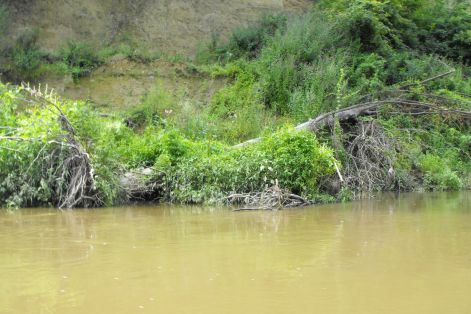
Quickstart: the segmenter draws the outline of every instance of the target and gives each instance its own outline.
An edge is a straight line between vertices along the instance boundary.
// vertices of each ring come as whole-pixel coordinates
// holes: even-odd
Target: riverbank
[[[112,104],[105,108],[86,101],[74,101],[61,97],[43,84],[0,85],[0,205],[15,207],[33,206],[92,207],[139,201],[187,203],[222,203],[228,195],[259,192],[275,186],[313,202],[330,202],[355,199],[361,194],[382,191],[439,190],[469,189],[471,181],[471,84],[468,45],[461,28],[471,24],[469,9],[460,5],[444,6],[440,2],[426,3],[411,7],[360,1],[348,5],[339,0],[335,5],[322,2],[305,15],[296,17],[281,15],[267,16],[255,24],[235,31],[228,41],[213,41],[191,61],[179,66],[188,77],[203,77],[202,82],[216,81],[222,84],[196,102],[190,97],[178,97],[164,84],[157,82],[150,92],[143,95],[138,104],[114,110]],[[440,34],[428,26],[442,19],[445,30],[456,35],[439,47]],[[456,15],[462,20],[460,25],[453,24],[449,18]],[[416,34],[409,33],[410,27],[416,27]],[[236,145],[255,138],[250,144]],[[88,53],[80,58],[94,59]]]

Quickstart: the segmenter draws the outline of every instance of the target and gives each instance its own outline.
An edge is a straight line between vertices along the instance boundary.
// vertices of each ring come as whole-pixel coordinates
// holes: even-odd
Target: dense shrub
[[[62,47],[59,51],[59,56],[62,61],[69,66],[71,72],[74,78],[78,78],[89,75],[93,69],[102,63],[96,52],[94,48],[86,43],[70,40],[66,46]]]
[[[353,103],[363,95],[377,92],[390,86],[406,82],[422,80],[457,66],[443,57],[450,57],[449,52],[441,57],[434,55],[425,55],[427,43],[420,43],[419,33],[424,29],[418,21],[427,13],[430,21],[438,21],[435,15],[425,10],[431,6],[442,8],[439,1],[435,1],[431,4],[424,1],[383,1],[357,0],[355,1],[322,1],[310,14],[288,21],[283,32],[276,32],[260,49],[257,58],[243,63],[233,61],[225,65],[231,69],[235,63],[242,68],[234,74],[233,85],[217,95],[216,99],[224,98],[221,108],[238,108],[249,91],[254,91],[256,102],[263,105],[265,109],[278,115],[294,117],[297,121],[304,120],[320,113]],[[467,20],[461,6],[450,5],[448,9]],[[464,46],[460,48],[449,46],[449,50],[457,53],[470,50]],[[448,88],[459,89],[461,93],[469,91],[457,85],[460,80],[455,80],[454,86]],[[455,56],[454,60],[463,60],[463,57]],[[242,86],[248,87],[240,92]]]
[[[40,73],[41,62],[43,54],[41,53],[37,44],[38,34],[38,30],[27,30],[20,35],[16,40],[13,45],[7,45],[3,50],[3,55],[6,60],[3,65],[6,77],[8,80],[16,82],[23,81],[33,81],[39,77]]]
[[[208,45],[199,49],[196,60],[201,63],[213,62],[214,61],[228,61],[240,58],[247,58],[251,59],[257,57],[264,44],[273,36],[278,32],[284,32],[286,28],[288,17],[282,14],[275,15],[267,15],[257,22],[237,29],[233,32],[228,42],[223,44],[219,43],[217,34],[212,34],[212,39]]]
[[[278,30],[283,32],[286,26],[287,17],[283,15],[270,15],[264,17],[257,23],[234,31],[228,43],[221,48],[221,53],[225,54],[227,59],[234,59],[244,57],[253,58],[257,56],[263,45],[269,37],[274,35]]]
[[[58,178],[56,171],[68,156],[68,147],[64,140],[65,136],[58,114],[53,110],[49,110],[34,102],[30,102],[26,105],[21,103],[21,89],[0,85],[0,204],[14,207],[21,206],[57,206],[58,199],[67,189],[65,178]],[[65,113],[72,123],[77,131],[76,136],[90,154],[96,171],[95,176],[99,195],[105,204],[111,204],[117,195],[117,180],[116,175],[112,170],[116,164],[109,157],[113,146],[103,147],[95,147],[100,138],[105,138],[104,133],[106,129],[95,112],[90,110],[86,103],[64,102],[60,106],[61,111]],[[20,112],[17,107],[21,104],[23,108]]]
[[[421,188],[433,190],[454,190],[469,186],[469,175],[471,171],[471,139],[469,126],[464,126],[456,121],[448,121],[444,118],[437,115],[424,118],[412,117],[408,115],[397,115],[393,117],[385,117],[380,120],[397,143],[401,149],[394,153],[396,158],[394,167],[397,174],[398,184],[397,189],[410,190]]]
[[[418,24],[417,43],[417,48],[427,53],[433,53],[448,57],[457,61],[461,61],[467,64],[471,64],[471,15],[470,6],[468,1],[457,1],[451,4],[451,5],[445,1],[432,1],[417,10],[413,20]]]
[[[171,94],[166,91],[164,86],[159,82],[157,82],[142,99],[141,103],[128,111],[127,118],[130,126],[140,128],[146,125],[151,125],[156,126],[161,125],[165,125],[165,117],[167,113],[176,109],[175,107],[176,103]]]
[[[334,171],[334,161],[333,152],[326,147],[319,144],[313,135],[307,132],[286,128],[262,139],[261,143],[239,149],[232,149],[228,150],[216,143],[207,143],[194,145],[190,154],[184,154],[176,164],[163,170],[167,175],[166,180],[170,190],[169,200],[189,203],[218,200],[232,192],[240,192],[261,191],[266,187],[278,184],[282,187],[311,198],[319,192],[318,185],[319,179],[330,174]]]
[[[462,183],[456,172],[452,171],[445,160],[438,156],[430,154],[425,154],[419,161],[419,166],[420,170],[424,173],[424,183],[425,187],[434,190],[445,190],[452,189],[456,190],[462,187]]]
[[[362,50],[366,52],[379,51],[383,53],[391,53],[391,48],[401,49],[410,48],[429,53],[436,54],[469,64],[471,56],[471,35],[469,31],[471,27],[471,14],[468,1],[420,0],[416,1],[404,0],[396,0],[376,1],[372,0],[338,1],[320,1],[320,8],[329,10],[337,19],[342,28],[352,41],[359,43]]]

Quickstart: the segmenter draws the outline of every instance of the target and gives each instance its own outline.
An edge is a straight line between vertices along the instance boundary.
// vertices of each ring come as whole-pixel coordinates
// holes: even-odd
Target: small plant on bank
[[[66,64],[69,68],[74,79],[90,75],[93,69],[102,64],[102,62],[96,53],[93,47],[85,43],[71,40],[63,47],[59,51],[59,56],[60,60]]]

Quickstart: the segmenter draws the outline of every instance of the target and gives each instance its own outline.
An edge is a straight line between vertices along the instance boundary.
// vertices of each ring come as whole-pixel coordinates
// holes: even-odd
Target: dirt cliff
[[[72,39],[90,42],[100,45],[111,43],[119,37],[124,35],[132,38],[148,48],[159,50],[166,53],[192,54],[199,42],[206,39],[213,33],[219,34],[224,38],[236,27],[255,20],[263,14],[279,11],[306,11],[313,0],[132,0],[6,0],[2,0],[8,5],[11,16],[10,36],[14,36],[29,28],[39,29],[39,45],[45,50],[53,50],[59,47],[65,40]]]
[[[264,14],[283,12],[299,13],[308,10],[314,0],[98,0],[0,0],[7,5],[9,13],[8,39],[12,40],[29,30],[37,30],[39,36],[38,43],[42,51],[54,52],[70,39],[86,42],[100,48],[127,38],[145,50],[162,52],[168,55],[178,54],[190,57],[195,55],[198,44],[210,39],[213,34],[217,34],[221,39],[227,38],[233,29],[256,20]],[[74,82],[70,75],[46,75],[40,80],[52,87],[62,95],[69,98],[90,100],[105,110],[118,110],[135,106],[150,89],[160,87],[182,101],[190,100],[193,104],[206,103],[212,95],[224,85],[226,81],[205,77],[186,75],[180,63],[160,60],[147,64],[141,64],[116,56],[111,61],[95,70],[91,75]]]

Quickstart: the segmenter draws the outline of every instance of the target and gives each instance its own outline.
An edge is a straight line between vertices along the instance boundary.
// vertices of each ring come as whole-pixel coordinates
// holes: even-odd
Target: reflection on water
[[[223,208],[177,207],[173,206],[118,208],[61,212],[54,210],[22,210],[14,213],[0,212],[0,313],[294,313],[471,313],[471,197],[469,192],[454,193],[383,195],[379,199],[273,212],[231,212]]]

